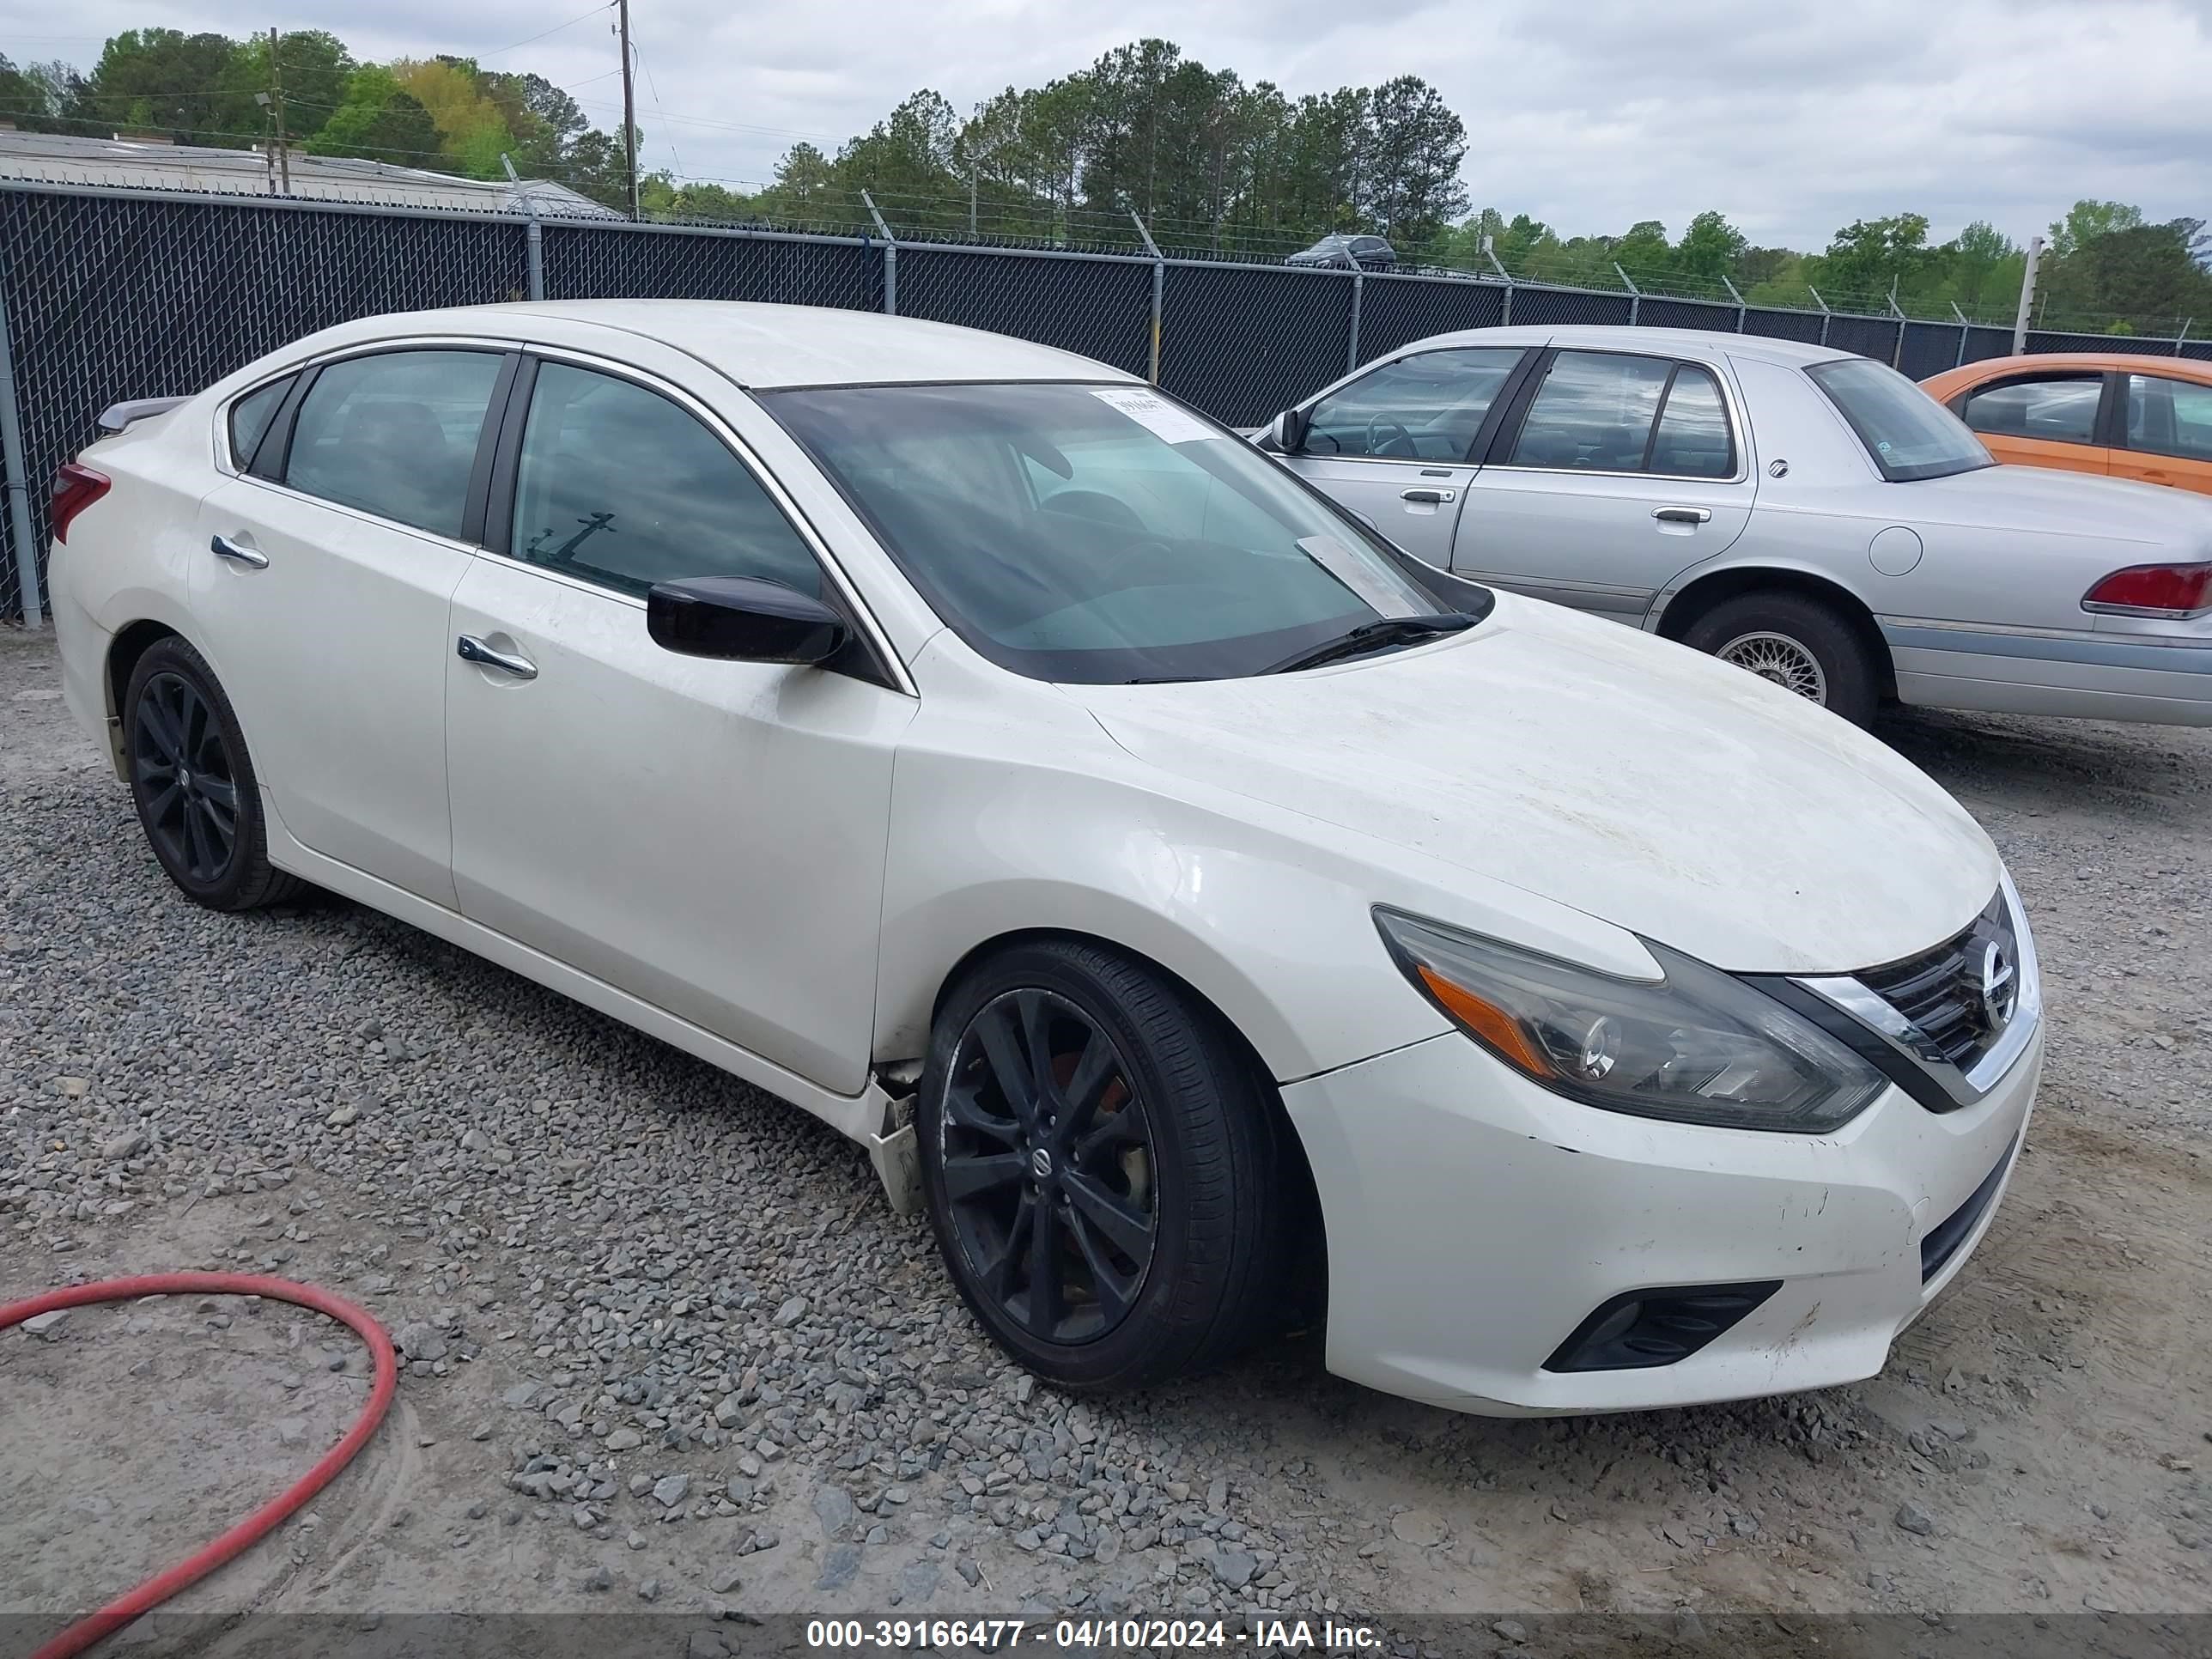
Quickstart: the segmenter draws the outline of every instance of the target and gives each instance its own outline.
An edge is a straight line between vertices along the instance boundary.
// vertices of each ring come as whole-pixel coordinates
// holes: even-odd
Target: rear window
[[[1915,384],[1890,368],[1869,359],[1852,358],[1811,366],[1806,372],[1842,414],[1887,480],[1899,482],[1917,481],[1953,475],[1995,465],[1993,458],[1966,424]]]

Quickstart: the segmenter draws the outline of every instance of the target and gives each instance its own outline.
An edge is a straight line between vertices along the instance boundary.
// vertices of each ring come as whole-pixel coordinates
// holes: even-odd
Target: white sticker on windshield
[[[1171,445],[1216,438],[1219,434],[1183,409],[1146,388],[1090,388],[1093,396],[1141,425]]]

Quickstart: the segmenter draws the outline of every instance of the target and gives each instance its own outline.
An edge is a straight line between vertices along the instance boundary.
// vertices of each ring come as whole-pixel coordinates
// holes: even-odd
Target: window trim
[[[2166,385],[2185,386],[2212,398],[2212,384],[2186,378],[2132,369],[2112,372],[2107,378],[2117,384],[2115,404],[2115,441],[2109,447],[2130,456],[2143,456],[2197,465],[2212,465],[2212,456],[2142,447],[2129,441],[2127,415],[2128,396],[2127,381],[2136,379],[2161,381]]]
[[[1308,419],[1323,403],[1385,368],[1425,356],[1469,350],[1509,350],[1520,352],[1519,361],[1510,369],[1466,453],[1457,459],[1440,461],[1435,459],[1322,453],[1302,448],[1282,458],[1287,460],[1355,463],[1363,462],[1420,468],[1476,466],[1495,435],[1496,428],[1517,396],[1532,361],[1545,349],[1523,345],[1464,343],[1431,346],[1417,350],[1403,350],[1364,366],[1355,374],[1340,380],[1304,404],[1295,405]]]
[[[230,464],[225,470],[237,476],[250,473],[255,458],[283,419],[297,388],[295,377],[305,371],[295,369],[286,374],[265,377],[225,401],[219,414],[219,450]],[[240,405],[258,394],[281,385],[285,386],[284,393],[253,447],[253,453],[240,457],[236,442],[236,416]]]
[[[1719,361],[1603,345],[1547,345],[1536,354],[1541,361],[1516,390],[1514,407],[1477,454],[1482,468],[1573,477],[1644,478],[1711,486],[1744,483],[1750,477],[1749,425],[1731,375]],[[1677,371],[1682,366],[1698,368],[1711,374],[1721,392],[1724,418],[1728,423],[1731,471],[1723,477],[1672,472],[1534,465],[1509,459],[1554,361],[1564,353],[1644,358],[1669,364],[1669,372],[1645,442],[1647,458]]]
[[[483,505],[483,538],[475,550],[538,576],[644,611],[646,599],[520,558],[511,551],[511,532],[520,450],[538,368],[544,362],[558,362],[623,380],[668,400],[695,417],[733,457],[799,536],[826,577],[835,598],[824,597],[853,623],[863,661],[870,671],[853,676],[909,697],[919,697],[918,688],[881,623],[826,540],[757,453],[717,410],[689,392],[634,365],[565,345],[532,342],[523,347],[496,422],[487,421],[487,433],[495,433]]]
[[[1946,405],[1984,442],[1990,437],[2070,445],[2087,448],[2126,447],[2114,441],[2116,407],[2119,414],[2118,432],[2124,435],[2124,397],[2115,398],[2115,373],[2106,369],[2052,367],[2048,368],[2014,370],[1960,390]],[[2099,381],[2099,398],[2093,416],[2091,434],[2087,438],[2061,437],[2030,433],[1988,432],[1973,427],[1966,414],[1966,405],[1977,397],[2016,385],[2087,380]]]

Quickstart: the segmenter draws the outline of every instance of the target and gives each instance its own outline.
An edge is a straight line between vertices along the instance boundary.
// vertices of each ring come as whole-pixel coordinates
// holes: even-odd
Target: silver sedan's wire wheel
[[[1768,631],[1745,632],[1721,645],[1713,653],[1722,660],[1759,676],[1823,707],[1827,702],[1827,678],[1816,656],[1802,643],[1783,634]]]

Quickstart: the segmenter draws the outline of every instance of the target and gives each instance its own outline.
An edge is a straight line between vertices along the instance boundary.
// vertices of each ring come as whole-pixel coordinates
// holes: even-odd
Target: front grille
[[[2017,975],[2018,951],[2003,894],[2000,891],[1980,917],[1954,938],[1929,951],[1880,968],[1862,971],[1856,978],[1912,1024],[1930,1051],[1962,1072],[1970,1071],[2002,1036],[2009,1019],[1992,1012],[1984,994],[1984,966],[1990,944],[1999,945],[2002,963]],[[2014,995],[2020,988],[2016,978],[2010,984]]]

